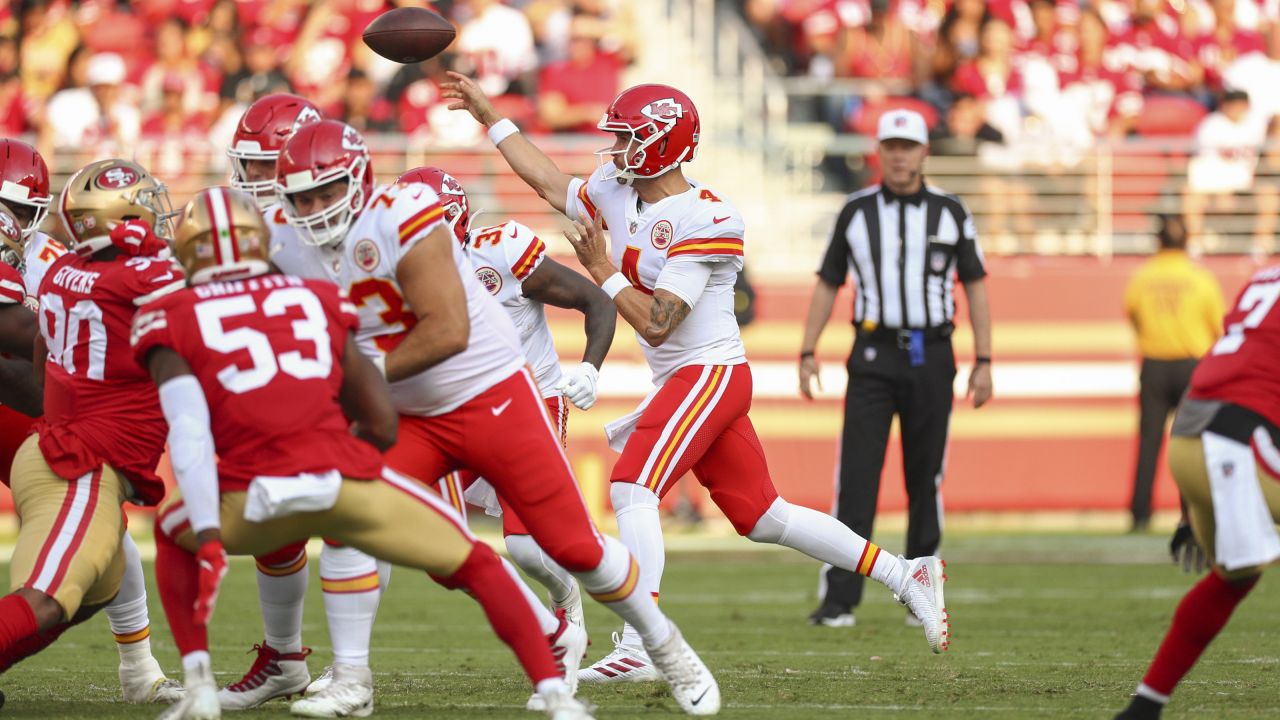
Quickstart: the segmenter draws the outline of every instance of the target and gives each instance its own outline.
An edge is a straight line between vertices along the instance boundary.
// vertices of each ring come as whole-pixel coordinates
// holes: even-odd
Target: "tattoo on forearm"
[[[665,297],[655,296],[651,307],[650,322],[647,332],[650,335],[666,336],[671,332],[683,321],[690,311],[690,307],[677,297]]]

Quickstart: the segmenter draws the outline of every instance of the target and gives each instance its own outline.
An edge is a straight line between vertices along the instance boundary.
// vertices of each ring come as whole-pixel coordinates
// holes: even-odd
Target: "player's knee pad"
[[[776,498],[773,502],[757,520],[746,536],[750,540],[760,543],[780,543],[786,536],[787,525],[791,517],[790,504],[781,498]]]
[[[612,592],[627,582],[633,563],[632,555],[621,542],[609,536],[603,536],[603,551],[597,564],[591,569],[584,572],[573,572],[588,593],[595,595]]]
[[[376,559],[354,548],[346,546],[335,547],[326,544],[322,548],[320,555],[320,573],[323,578],[345,579],[360,576],[377,574],[378,570]]]
[[[616,515],[621,516],[627,513],[648,508],[657,511],[661,499],[647,488],[632,482],[612,482],[610,489],[611,501]]]

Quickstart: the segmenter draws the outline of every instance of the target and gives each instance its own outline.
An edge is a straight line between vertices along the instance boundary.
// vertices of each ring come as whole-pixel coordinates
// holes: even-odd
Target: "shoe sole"
[[[309,714],[297,712],[291,706],[290,711],[291,715],[298,717],[323,718],[348,717],[358,717],[360,718],[372,716],[374,709],[374,705],[371,700],[368,704],[355,709],[345,714]]]
[[[307,682],[298,687],[292,688],[287,691],[279,692],[268,697],[254,704],[246,705],[230,705],[223,702],[224,693],[233,697],[243,694],[224,689],[220,689],[218,693],[219,703],[223,710],[236,711],[256,708],[274,700],[281,699],[290,700],[295,697],[302,697],[310,682],[309,678]]]
[[[853,627],[857,624],[854,616],[850,614],[844,614],[833,618],[827,617],[816,619],[811,619],[810,623],[815,626],[823,627],[838,628]]]
[[[935,558],[928,562],[931,577],[937,579],[932,588],[934,603],[939,612],[941,625],[938,646],[931,648],[935,654],[940,654],[948,649],[950,644],[950,616],[945,604],[944,587],[947,581],[945,560]]]

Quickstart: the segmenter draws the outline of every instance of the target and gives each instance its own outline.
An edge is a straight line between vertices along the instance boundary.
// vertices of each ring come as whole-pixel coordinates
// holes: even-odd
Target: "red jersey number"
[[[278,352],[267,335],[246,325],[228,331],[224,324],[228,319],[246,316],[258,311],[254,298],[248,294],[203,301],[194,306],[202,340],[211,349],[224,354],[232,354],[243,350],[249,353],[251,364],[243,368],[233,363],[218,371],[217,378],[229,392],[240,394],[264,387],[281,372],[301,380],[327,377],[332,373],[333,359],[329,343],[328,324],[323,307],[317,297],[306,288],[282,288],[269,293],[262,302],[261,312],[268,317],[284,315],[290,308],[300,308],[305,316],[292,322],[292,328],[296,341],[314,344],[314,357],[306,357],[298,350]]]
[[[1236,311],[1242,313],[1247,313],[1240,321],[1229,324],[1222,338],[1217,341],[1211,351],[1212,355],[1223,355],[1237,352],[1246,340],[1246,331],[1258,328],[1280,298],[1280,279],[1272,281],[1252,284],[1241,295]]]
[[[638,266],[641,255],[640,249],[634,246],[627,246],[623,253],[621,272],[634,288],[648,295],[653,295],[653,290],[644,286],[640,278]]]
[[[393,332],[373,338],[375,345],[387,354],[401,342],[408,331],[416,325],[417,317],[405,308],[404,301],[394,286],[386,280],[371,278],[353,284],[349,291],[349,297],[356,306],[362,308],[372,300],[380,302],[384,308],[379,314],[379,318]]]

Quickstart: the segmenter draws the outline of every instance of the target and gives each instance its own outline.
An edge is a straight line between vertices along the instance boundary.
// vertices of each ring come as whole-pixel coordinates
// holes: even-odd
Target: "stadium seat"
[[[1207,113],[1207,109],[1198,102],[1188,97],[1172,96],[1150,96],[1145,99],[1142,111],[1137,121],[1135,129],[1139,135],[1151,137],[1186,137],[1192,135],[1200,121]]]

